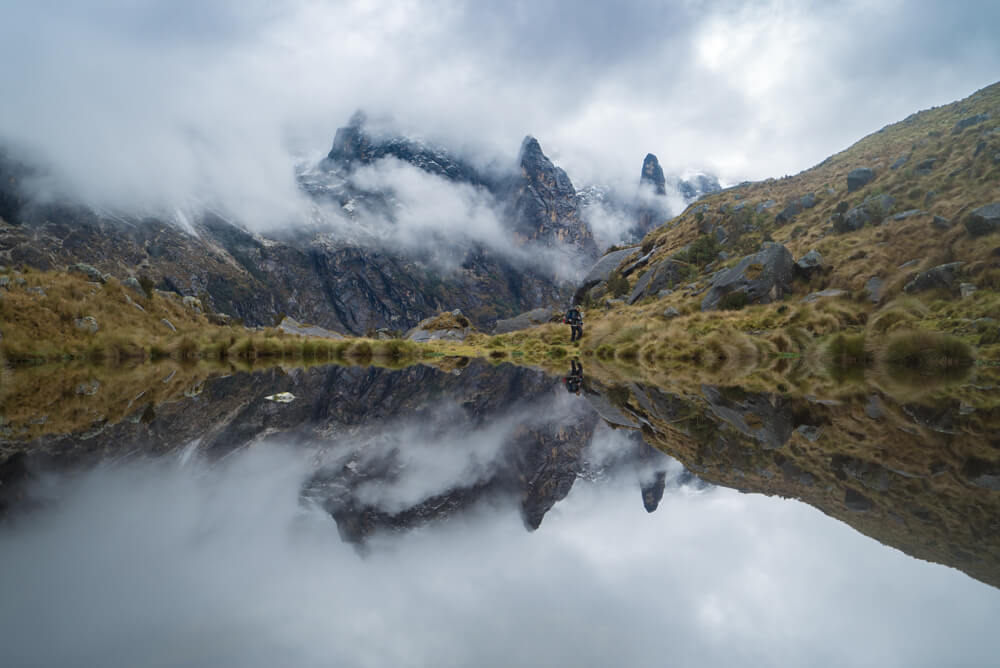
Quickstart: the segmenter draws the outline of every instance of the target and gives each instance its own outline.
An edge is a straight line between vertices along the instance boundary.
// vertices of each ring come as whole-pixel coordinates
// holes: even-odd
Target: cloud
[[[725,182],[793,173],[812,165],[863,136],[918,109],[955,100],[993,81],[1000,70],[1000,47],[991,28],[1000,21],[1000,5],[982,0],[947,6],[934,2],[791,2],[776,0],[600,3],[518,2],[497,6],[471,2],[324,2],[297,0],[237,2],[66,0],[15,4],[7,9],[0,31],[0,86],[11,103],[0,106],[0,139],[52,163],[50,186],[80,194],[101,205],[192,209],[208,204],[261,227],[302,219],[302,203],[293,177],[296,163],[321,157],[337,129],[358,107],[394,117],[400,127],[512,165],[522,136],[531,132],[578,186],[597,182],[633,187],[644,154],[654,151],[669,174],[692,168],[715,172]]]
[[[525,532],[515,507],[493,507],[418,531],[381,537],[365,559],[340,541],[329,517],[297,504],[298,487],[310,468],[311,454],[276,445],[246,450],[211,468],[200,462],[135,462],[52,481],[53,503],[16,525],[0,528],[0,653],[6,665],[196,666],[555,665],[719,665],[904,666],[988,665],[1000,647],[992,628],[1000,607],[996,591],[954,570],[907,557],[798,502],[719,489],[706,492],[669,488],[656,514],[643,511],[632,476],[595,483],[579,482],[536,533]]]

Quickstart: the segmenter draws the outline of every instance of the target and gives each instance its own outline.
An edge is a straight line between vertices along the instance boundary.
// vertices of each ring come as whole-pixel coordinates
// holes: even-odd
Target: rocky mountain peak
[[[572,182],[564,170],[554,165],[544,153],[537,139],[528,134],[523,140],[519,156],[520,175],[515,181],[511,190],[511,212],[515,232],[522,241],[537,240],[546,244],[559,243],[575,246],[587,256],[597,257],[597,248],[588,225],[580,217],[576,192]]]
[[[640,185],[648,184],[652,187],[656,195],[666,196],[666,190],[665,186],[666,182],[664,174],[655,154],[649,153],[644,159],[640,181]]]

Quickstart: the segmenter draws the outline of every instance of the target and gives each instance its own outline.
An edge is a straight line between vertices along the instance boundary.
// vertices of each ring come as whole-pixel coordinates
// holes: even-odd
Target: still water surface
[[[869,397],[855,405],[808,400],[809,409],[783,398],[709,387],[674,394],[647,387],[608,387],[585,379],[578,394],[540,371],[475,363],[450,372],[423,367],[397,371],[337,367],[233,374],[151,408],[135,401],[132,417],[79,432],[18,435],[18,422],[6,419],[4,479],[6,520],[0,528],[0,662],[3,666],[113,666],[654,665],[993,666],[1000,649],[996,496],[963,434],[983,441],[984,412],[950,416],[948,434],[912,406],[908,412],[885,397],[875,418]],[[843,422],[861,436],[882,434],[900,415],[911,420],[905,469],[887,454],[864,461],[838,445]],[[296,395],[287,405],[263,398],[284,390]],[[924,470],[918,453],[932,452]]]

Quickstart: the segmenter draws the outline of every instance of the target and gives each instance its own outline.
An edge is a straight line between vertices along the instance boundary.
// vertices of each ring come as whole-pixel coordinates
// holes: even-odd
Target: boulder
[[[471,331],[471,327],[467,318],[465,318],[460,310],[457,309],[446,314],[440,314],[423,320],[406,334],[405,338],[417,342],[426,342],[436,340],[463,341]]]
[[[278,326],[278,329],[287,333],[302,336],[318,337],[332,339],[341,339],[345,338],[343,335],[334,331],[313,325],[308,325],[301,323],[289,316],[285,316]]]
[[[661,289],[671,289],[685,274],[686,266],[670,258],[666,258],[647,270],[638,280],[627,301],[631,305],[643,298],[656,295]]]
[[[971,236],[977,237],[997,231],[1000,227],[1000,202],[996,202],[978,208],[972,211],[966,218],[964,222],[966,229]]]
[[[834,288],[830,288],[825,290],[811,293],[802,299],[802,302],[807,303],[813,303],[824,298],[839,297],[847,293],[846,291]]]
[[[903,166],[908,160],[909,155],[903,155],[893,162],[889,169],[896,170]]]
[[[882,292],[884,285],[884,280],[877,276],[871,276],[866,282],[864,288],[868,295],[869,301],[876,304],[880,302],[882,297]]]
[[[165,318],[163,318],[160,322],[172,332],[176,332],[177,331],[176,327],[172,324],[172,322]]]
[[[817,250],[813,249],[808,252],[799,259],[795,264],[795,271],[800,274],[807,277],[813,274],[821,269],[823,265],[823,259],[821,255]]]
[[[875,172],[871,169],[867,167],[862,167],[855,169],[848,173],[847,178],[847,188],[848,192],[852,192],[861,188],[875,179]]]
[[[934,228],[941,231],[945,231],[949,230],[952,226],[952,222],[948,219],[938,215],[934,215],[931,223]]]
[[[965,298],[970,296],[975,293],[978,289],[976,285],[971,283],[960,283],[960,293],[961,297]]]
[[[918,174],[925,175],[930,173],[933,169],[938,160],[937,158],[929,158],[922,161],[916,166],[915,171]]]
[[[76,318],[74,322],[76,329],[92,333],[96,333],[99,329],[98,321],[93,316],[85,316],[80,318]]]
[[[182,304],[187,308],[189,308],[198,314],[203,314],[203,306],[201,300],[196,297],[190,296],[184,296],[182,299]]]
[[[937,266],[920,273],[903,288],[904,292],[910,294],[933,289],[945,289],[951,291],[957,278],[959,271],[964,264],[963,262],[955,262]]]
[[[122,282],[123,286],[128,288],[145,298],[149,298],[149,296],[135,277],[130,276]]]
[[[842,216],[834,219],[834,231],[841,234],[859,230],[867,224],[878,225],[891,210],[895,202],[891,196],[884,194],[867,197],[862,204],[849,210]]]
[[[983,113],[961,119],[953,126],[952,133],[954,135],[960,134],[964,130],[969,127],[982,123],[990,119],[990,115],[987,113]]]
[[[924,213],[921,209],[911,209],[899,213],[892,216],[892,221],[901,221],[911,217],[920,215]]]
[[[788,203],[782,211],[777,214],[775,221],[779,224],[784,224],[790,222],[792,219],[803,211],[803,206],[800,200],[795,199]]]
[[[494,334],[501,334],[524,329],[537,325],[550,322],[553,316],[553,309],[549,308],[538,308],[518,315],[512,318],[506,319],[501,319],[497,321],[494,329]]]
[[[781,396],[761,393],[739,393],[735,395],[720,388],[704,385],[701,389],[710,411],[716,419],[728,424],[744,435],[759,442],[764,449],[771,450],[780,448],[788,441],[793,431],[791,420],[791,412]]]
[[[804,209],[809,209],[814,207],[817,203],[817,199],[814,193],[808,193],[802,196],[799,200],[799,202]]]
[[[763,202],[757,204],[755,208],[755,213],[759,214],[774,207],[777,203],[773,200],[770,199]]]
[[[608,253],[599,259],[593,266],[584,278],[574,294],[573,303],[578,305],[591,290],[602,287],[622,262],[635,253],[638,247],[632,247]]]
[[[789,251],[782,244],[768,243],[758,253],[744,257],[736,266],[719,272],[712,278],[710,288],[700,305],[703,311],[719,309],[720,302],[729,294],[739,292],[745,294],[747,303],[769,303],[790,293],[794,270],[794,260]]]
[[[848,488],[845,493],[845,498],[844,503],[849,510],[856,512],[863,512],[872,508],[872,502],[862,494],[850,488]]]
[[[90,282],[105,283],[105,275],[95,267],[89,264],[83,263],[79,263],[68,267],[68,271],[71,273],[79,273],[85,275]]]
[[[663,313],[663,317],[670,319],[681,316],[681,313],[675,307],[671,306],[665,309]]]
[[[985,460],[977,458],[971,458],[965,462],[962,470],[962,474],[969,483],[981,488],[993,491],[1000,491],[1000,463]]]

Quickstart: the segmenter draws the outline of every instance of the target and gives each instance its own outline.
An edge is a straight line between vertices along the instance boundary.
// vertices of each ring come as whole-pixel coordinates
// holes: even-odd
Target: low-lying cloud
[[[992,82],[1000,68],[1000,51],[993,28],[1000,20],[996,2],[887,2],[789,3],[778,0],[599,4],[583,6],[578,2],[520,3],[501,9],[475,2],[310,2],[305,0],[196,2],[192,0],[56,0],[7,6],[0,29],[0,86],[8,103],[0,106],[0,140],[52,166],[45,184],[108,208],[181,209],[214,206],[257,228],[301,219],[302,207],[294,176],[296,163],[322,156],[337,130],[357,107],[396,117],[403,132],[414,130],[477,154],[513,162],[521,136],[531,132],[577,183],[632,183],[645,153],[655,151],[669,174],[691,167],[714,172],[725,182],[794,173],[849,145],[861,136],[921,108],[952,101]]]

